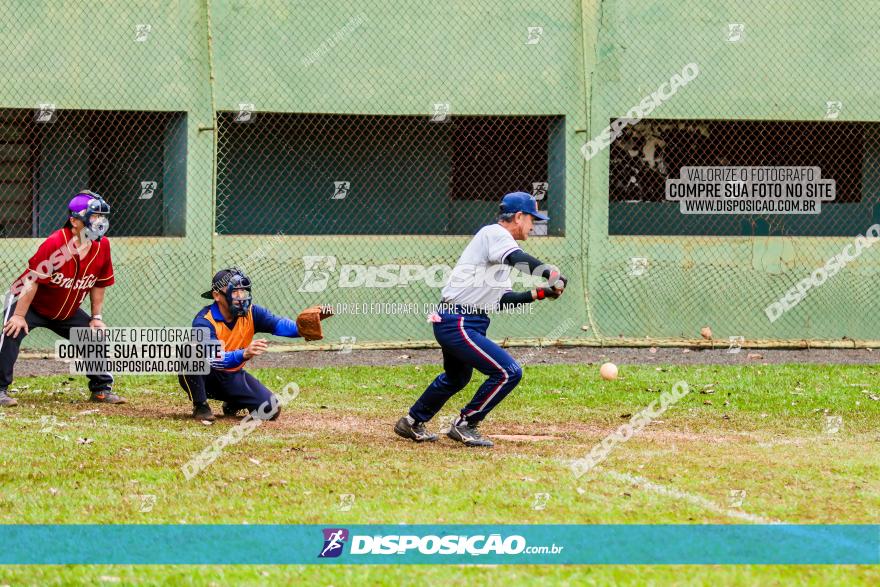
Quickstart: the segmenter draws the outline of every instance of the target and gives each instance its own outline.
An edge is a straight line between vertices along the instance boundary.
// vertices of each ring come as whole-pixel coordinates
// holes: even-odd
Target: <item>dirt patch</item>
[[[753,365],[798,363],[819,364],[876,364],[880,359],[880,350],[856,349],[795,349],[791,350],[765,349],[754,350],[744,349],[737,353],[729,353],[726,349],[638,348],[554,347],[536,348],[508,348],[515,359],[524,365],[561,364],[597,365],[608,360],[617,364],[656,365]],[[269,352],[249,363],[251,368],[320,368],[350,366],[440,365],[442,361],[440,349],[395,349],[391,350],[355,350],[351,352],[325,351]],[[67,373],[67,365],[51,358],[22,358],[16,363],[16,376],[59,375]]]

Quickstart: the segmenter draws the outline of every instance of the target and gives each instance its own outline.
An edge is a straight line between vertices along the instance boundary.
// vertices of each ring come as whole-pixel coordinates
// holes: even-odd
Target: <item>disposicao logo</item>
[[[496,533],[485,535],[369,535],[349,534],[348,529],[331,528],[323,529],[324,539],[324,546],[318,558],[339,557],[343,552],[345,544],[349,544],[349,555],[456,555],[484,556],[489,555],[559,555],[565,547],[556,545],[528,546],[525,537],[518,535],[509,535],[505,537]]]
[[[515,535],[504,538],[498,534],[492,534],[488,536],[482,535],[469,536],[463,535],[447,535],[443,536],[431,535],[422,536],[408,535],[367,536],[356,535],[352,537],[350,554],[397,555],[406,554],[412,550],[424,555],[465,555],[477,556],[490,554],[511,555],[523,553],[526,549],[526,541],[524,537]]]
[[[324,541],[323,548],[319,555],[319,558],[332,558],[339,557],[343,551],[344,543],[348,540],[349,532],[347,529],[335,528],[323,529]]]

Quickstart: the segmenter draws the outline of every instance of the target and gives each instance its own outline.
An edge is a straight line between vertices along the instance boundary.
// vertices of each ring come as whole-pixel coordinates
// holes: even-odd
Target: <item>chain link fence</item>
[[[582,221],[584,166],[575,132],[585,124],[579,7],[576,3],[509,5],[503,2],[444,6],[421,2],[361,3],[356,6],[336,2],[288,11],[277,1],[257,4],[221,4],[213,14],[217,111],[216,261],[245,267],[256,282],[258,298],[277,311],[293,312],[309,304],[337,304],[337,315],[328,325],[332,343],[347,345],[380,341],[406,344],[434,340],[426,309],[440,302],[443,271],[452,268],[472,235],[483,225],[494,222],[502,195],[518,190],[535,193],[551,220],[524,247],[540,258],[560,265],[578,284],[575,294],[551,303],[534,305],[531,315],[502,315],[493,320],[493,335],[503,339],[582,337],[587,319],[582,287]]]
[[[0,234],[4,238],[44,238],[59,228],[66,219],[68,201],[77,191],[88,190],[101,194],[113,194],[113,236],[180,236],[184,235],[185,172],[185,151],[176,156],[171,150],[171,143],[185,149],[185,113],[73,110],[57,110],[54,104],[42,104],[36,110],[10,109],[0,111],[0,157],[2,161],[0,185],[4,207],[0,210]]]
[[[0,89],[0,280],[6,290],[21,273],[43,239],[66,224],[68,200],[85,188],[101,194],[111,206],[109,239],[112,245],[116,284],[108,289],[104,316],[111,325],[185,325],[198,310],[198,295],[210,278],[213,213],[213,132],[213,118],[205,5],[197,2],[86,3],[69,1],[50,3],[0,2],[0,61],[5,72]],[[26,347],[53,348],[53,334],[39,329],[25,339]]]
[[[97,191],[109,201],[117,284],[110,290],[105,315],[111,324],[186,325],[203,303],[198,296],[217,269],[236,264],[254,279],[256,301],[288,316],[313,303],[338,304],[341,311],[328,326],[330,341],[343,349],[370,342],[411,344],[433,338],[423,309],[439,301],[442,279],[478,227],[494,221],[499,198],[508,191],[531,191],[550,217],[522,246],[537,257],[559,265],[571,279],[565,297],[531,306],[529,315],[501,315],[493,320],[493,336],[513,341],[558,340],[587,344],[653,344],[699,340],[702,327],[712,327],[715,344],[761,340],[792,344],[875,339],[877,253],[867,246],[851,259],[837,256],[877,221],[879,68],[870,57],[878,43],[869,24],[880,8],[861,0],[784,9],[750,0],[732,10],[725,1],[495,2],[449,6],[409,0],[293,6],[279,0],[205,2],[185,1],[95,6],[87,15],[75,4],[0,3],[0,56],[9,79],[0,88],[0,278],[11,284],[41,240],[65,223],[65,204],[78,189]],[[667,195],[667,185],[692,168],[811,167],[835,183],[835,196],[816,213],[687,213]],[[697,74],[684,83],[674,80],[689,63]],[[51,337],[31,336],[29,345],[47,347]],[[597,140],[608,126],[615,140]],[[581,149],[597,139],[594,153]]]
[[[720,2],[603,2],[596,44],[598,58],[591,88],[591,128],[598,129],[646,104],[651,114],[624,127],[610,147],[590,160],[589,290],[599,332],[606,336],[699,339],[702,327],[709,326],[716,341],[737,346],[744,339],[799,344],[841,344],[878,339],[876,314],[880,304],[871,284],[878,270],[878,256],[865,235],[880,219],[878,172],[878,93],[874,88],[880,69],[864,52],[878,47],[870,25],[880,6],[855,0],[782,6],[750,0],[732,5]],[[818,202],[805,191],[787,211],[697,213],[667,196],[669,180],[684,179],[694,167],[753,170],[762,167],[810,167],[817,173],[807,190],[819,188],[819,177],[835,181],[835,199]],[[778,193],[762,200],[784,200],[791,186],[782,181]],[[689,82],[675,83],[689,67],[699,72]],[[708,199],[740,200],[734,180],[726,197]]]

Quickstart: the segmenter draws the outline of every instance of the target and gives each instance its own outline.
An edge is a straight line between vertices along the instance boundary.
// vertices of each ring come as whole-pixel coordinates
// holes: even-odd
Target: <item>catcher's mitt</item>
[[[333,315],[332,309],[327,306],[317,306],[317,305],[305,309],[296,317],[296,324],[299,335],[308,341],[319,340],[323,339],[323,331],[321,321]]]

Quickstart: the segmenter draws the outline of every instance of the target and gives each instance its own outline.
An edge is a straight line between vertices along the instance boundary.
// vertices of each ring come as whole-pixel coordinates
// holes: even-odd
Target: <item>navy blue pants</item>
[[[69,318],[61,320],[54,320],[37,313],[33,308],[29,308],[24,318],[30,331],[40,327],[49,329],[59,336],[69,340],[71,328],[89,328],[91,318],[81,307]],[[16,337],[8,337],[0,331],[0,391],[7,391],[13,380],[13,369],[18,357],[21,342],[26,336],[22,329]],[[94,393],[110,392],[114,381],[113,376],[107,372],[101,374],[87,375],[89,390]],[[8,316],[13,316],[17,304],[13,304],[8,311]],[[4,315],[0,312],[0,322],[3,322]]]
[[[252,412],[268,401],[271,405],[274,393],[252,375],[243,369],[233,372],[212,369],[208,375],[179,375],[179,382],[190,398],[195,404],[211,399],[225,401],[232,410],[246,409]],[[280,413],[280,406],[276,414]],[[268,407],[263,410],[268,412]],[[277,400],[273,403],[277,405]]]
[[[441,321],[433,324],[435,338],[441,345],[445,370],[431,383],[408,412],[415,421],[426,422],[434,417],[449,399],[468,384],[475,368],[488,377],[461,413],[462,417],[473,423],[481,421],[522,379],[522,368],[506,351],[485,336],[490,322],[488,316],[481,314],[440,314]]]

